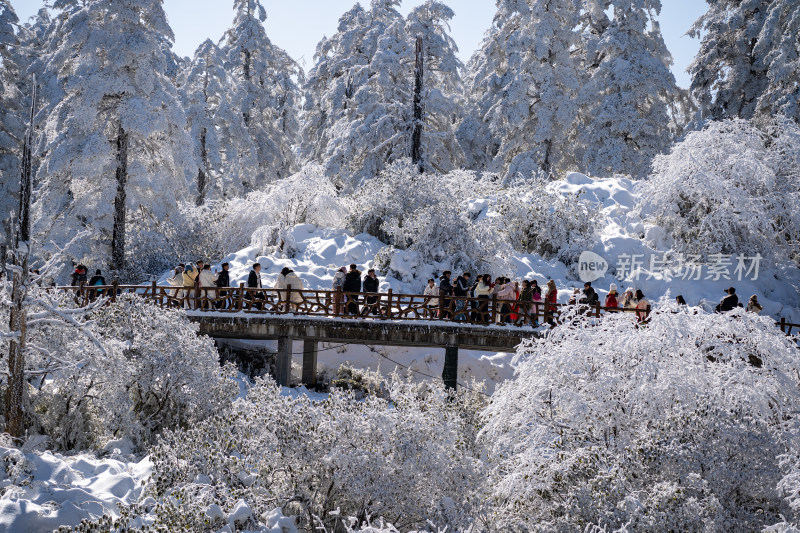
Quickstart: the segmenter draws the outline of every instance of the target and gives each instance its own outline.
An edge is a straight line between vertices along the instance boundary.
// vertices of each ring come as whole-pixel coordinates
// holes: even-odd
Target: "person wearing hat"
[[[758,314],[762,311],[763,308],[758,301],[757,295],[753,294],[750,299],[748,303],[746,308],[747,312]]]
[[[336,316],[339,316],[342,312],[343,297],[342,293],[346,276],[346,268],[343,266],[335,271],[331,287],[332,293],[333,311]]]
[[[731,287],[723,291],[727,293],[727,295],[720,302],[716,307],[715,310],[718,313],[724,313],[730,311],[734,309],[738,306],[738,297],[735,293],[735,287]]]
[[[636,307],[637,303],[636,299],[635,299],[633,290],[629,288],[623,295],[623,299],[620,307],[626,308],[630,308],[631,309]]]
[[[617,296],[618,296],[616,284],[612,283],[609,288],[609,291],[604,303],[604,307],[609,308],[618,308],[618,303]]]
[[[579,303],[589,305],[597,305],[599,302],[599,297],[596,292],[593,288],[590,282],[584,282],[584,288],[582,292],[583,296],[579,299]]]

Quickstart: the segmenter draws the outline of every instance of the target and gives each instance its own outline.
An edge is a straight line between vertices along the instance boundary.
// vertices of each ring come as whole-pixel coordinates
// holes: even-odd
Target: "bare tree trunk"
[[[243,65],[243,71],[244,79],[249,82],[251,79],[250,65],[251,59],[251,54],[249,50],[245,49],[243,51],[244,60]],[[244,109],[242,114],[244,119],[245,125],[249,127],[250,123],[250,113],[249,109]]]
[[[207,148],[206,144],[207,128],[203,127],[200,135],[201,153],[201,166],[198,172],[197,184],[198,188],[198,196],[196,205],[200,206],[204,204],[207,191],[208,167]],[[209,77],[208,67],[206,67],[203,80],[204,113],[207,119],[209,115],[208,93]],[[206,66],[210,62],[207,54],[206,59]]]
[[[29,124],[23,146],[23,156],[21,161],[19,222],[14,242],[15,247],[12,292],[12,302],[9,325],[11,331],[18,335],[9,342],[8,373],[8,384],[5,397],[5,408],[6,432],[13,437],[22,437],[25,424],[24,400],[25,396],[25,373],[26,313],[24,307],[29,272],[31,181],[32,168],[31,163],[31,149],[33,142],[33,127],[36,99],[36,79],[33,75]],[[3,257],[3,263],[7,258]]]
[[[416,37],[416,47],[415,78],[414,101],[413,115],[412,150],[412,163],[417,166],[421,172],[423,171],[422,156],[421,139],[423,123],[423,108],[422,101],[423,79],[424,60],[423,55],[423,44],[422,37]]]
[[[544,142],[545,148],[544,160],[541,169],[549,175],[551,171],[551,166],[552,144],[552,139],[549,139]]]
[[[112,242],[112,270],[119,270],[123,268],[125,263],[126,229],[126,213],[127,165],[128,135],[120,123],[118,131],[118,136],[116,141],[117,147],[117,165],[116,174],[117,188],[114,206],[114,216]]]
[[[207,128],[202,128],[200,137],[201,153],[201,166],[198,172],[198,197],[196,203],[197,207],[204,204],[207,191],[207,173],[208,163],[206,142]]]
[[[25,414],[24,410],[25,386],[26,313],[23,305],[25,299],[29,265],[28,256],[28,251],[22,248],[28,243],[24,243],[16,249],[17,254],[23,254],[20,261],[15,261],[20,269],[13,274],[12,297],[12,304],[9,327],[11,332],[17,332],[17,337],[9,342],[8,371],[8,384],[5,397],[5,408],[6,432],[13,437],[19,438],[23,435]]]

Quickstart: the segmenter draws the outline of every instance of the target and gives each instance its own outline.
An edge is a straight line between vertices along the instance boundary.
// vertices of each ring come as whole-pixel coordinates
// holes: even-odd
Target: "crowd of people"
[[[464,321],[487,324],[491,322],[539,325],[540,319],[552,324],[558,300],[558,291],[554,280],[550,279],[541,287],[536,279],[515,281],[503,276],[492,279],[489,274],[480,274],[473,280],[471,272],[464,272],[453,280],[452,271],[444,271],[438,280],[429,279],[423,293],[425,298],[423,311],[425,318]],[[177,265],[167,283],[174,287],[170,296],[187,308],[193,308],[197,302],[204,308],[224,309],[230,304],[226,298],[230,291],[230,265],[222,262],[221,269],[212,271],[211,265],[203,261]],[[334,270],[329,303],[334,315],[381,315],[386,312],[379,304],[378,294],[380,282],[374,269],[369,269],[364,277],[356,264]],[[631,310],[641,322],[647,319],[651,305],[641,289],[628,289],[620,293],[616,284],[612,283],[603,302],[590,282],[586,282],[582,290],[575,288],[567,303],[586,309],[601,306],[607,311]],[[251,267],[246,285],[248,289],[276,288],[279,302],[284,311],[296,311],[303,301],[304,282],[289,266],[282,269],[272,287],[265,287],[262,280],[262,264],[255,262]],[[734,287],[730,287],[722,300],[716,307],[716,311],[722,313],[745,306],[739,302]],[[247,290],[244,296],[248,308],[260,310],[265,307],[265,291]],[[72,285],[86,284],[86,267],[79,265],[73,274]],[[746,306],[748,312],[758,313],[763,309],[754,294]],[[99,269],[87,285],[106,285]],[[677,295],[676,304],[685,306],[686,302],[682,295]],[[491,308],[493,299],[497,302],[496,308]]]

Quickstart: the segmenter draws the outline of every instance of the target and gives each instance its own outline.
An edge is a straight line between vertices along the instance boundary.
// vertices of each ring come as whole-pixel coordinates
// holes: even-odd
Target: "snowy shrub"
[[[158,432],[184,426],[221,409],[235,396],[236,388],[228,375],[232,370],[220,370],[217,352],[211,339],[197,336],[197,328],[179,311],[161,309],[135,295],[122,294],[115,303],[87,310],[76,309],[71,294],[59,291],[46,291],[34,285],[29,288],[25,378],[29,386],[25,401],[30,433],[48,436],[51,447],[64,450],[98,447],[108,438],[126,438],[138,445],[147,445]],[[8,325],[8,299],[5,287],[1,292],[3,327]],[[3,337],[0,348],[8,354],[7,339]]]
[[[262,381],[250,390],[246,399],[237,401],[228,412],[219,412],[184,430],[166,433],[152,454],[154,496],[177,502],[184,517],[198,528],[210,514],[229,514],[240,499],[249,504],[256,522],[276,507],[297,516],[302,526],[311,529],[317,516],[324,526],[337,529],[352,515],[361,524],[370,516],[386,518],[401,530],[424,526],[428,520],[455,528],[464,527],[473,501],[471,496],[481,478],[481,462],[474,457],[474,420],[467,412],[477,408],[463,396],[453,398],[441,388],[420,388],[409,383],[394,381],[389,384],[392,401],[370,396],[358,401],[351,392],[334,391],[327,400],[315,402],[304,396],[293,398],[280,395],[280,388]]]
[[[338,389],[354,391],[357,398],[362,398],[368,395],[373,395],[384,398],[388,398],[388,393],[384,377],[378,372],[372,371],[368,369],[359,369],[347,364],[341,364],[337,370],[336,375],[331,381],[330,386]]]
[[[147,272],[162,272],[168,268],[174,268],[176,263],[197,258],[217,258],[229,253],[229,247],[220,234],[219,228],[224,227],[223,221],[227,210],[228,202],[218,201],[209,201],[200,206],[186,202],[179,205],[182,219],[182,223],[174,228],[174,232],[169,237],[172,252],[168,258],[171,262],[166,267],[159,270],[152,270]]]
[[[138,444],[150,443],[163,430],[185,427],[221,410],[235,396],[237,389],[230,376],[236,372],[230,366],[220,370],[218,353],[212,339],[197,334],[198,326],[188,320],[181,310],[162,309],[135,295],[121,295],[116,302],[99,310],[95,318],[104,340],[121,353],[123,363],[112,368],[110,375],[104,376],[113,386],[104,399],[102,406],[105,427],[112,435],[128,437]]]
[[[252,192],[245,197],[207,203],[201,206],[182,204],[181,209],[185,223],[178,227],[172,240],[180,258],[203,257],[220,257],[248,246],[256,246],[262,251],[280,244],[286,230],[298,224],[306,223],[329,228],[341,228],[348,213],[347,208],[330,179],[325,176],[320,166],[308,165],[294,175],[274,183],[265,185],[263,189]]]
[[[351,215],[348,221],[349,228],[356,233],[365,232],[401,250],[412,250],[418,252],[429,262],[446,262],[454,270],[483,270],[496,261],[498,254],[504,250],[504,242],[485,224],[474,222],[468,207],[469,201],[482,194],[490,194],[496,185],[491,179],[466,171],[455,171],[445,175],[422,173],[406,159],[391,166],[376,178],[366,182],[351,197]]]
[[[591,248],[600,223],[600,213],[595,205],[576,196],[565,196],[548,190],[543,180],[537,180],[532,183],[515,186],[503,191],[492,207],[497,232],[503,234],[514,249],[528,253],[536,253],[545,258],[555,258],[567,263],[574,262],[583,250]]]
[[[672,238],[677,251],[695,254],[746,254],[753,257],[756,253],[779,262],[791,257],[797,258],[800,235],[800,165],[797,155],[800,151],[800,127],[789,121],[776,121],[761,129],[742,119],[710,123],[706,129],[690,133],[669,154],[655,158],[651,179],[644,185],[639,212],[645,221],[663,227]]]
[[[95,399],[104,388],[105,380],[97,377],[110,373],[119,360],[115,353],[105,348],[99,340],[99,333],[94,322],[88,319],[89,311],[74,309],[73,295],[57,291],[45,291],[36,283],[29,283],[23,302],[23,312],[26,318],[23,379],[25,384],[25,391],[20,400],[25,418],[22,425],[31,435],[45,434],[54,448],[88,447],[94,445],[100,423],[93,408]],[[0,396],[5,404],[8,398],[11,373],[8,363],[10,333],[11,283],[5,278],[0,286],[0,351],[4,353]],[[44,269],[50,270],[51,264]]]
[[[611,314],[595,325],[576,314],[571,328],[555,328],[546,338],[524,342],[518,350],[517,378],[500,386],[484,414],[485,425],[479,438],[492,462],[489,486],[493,492],[490,512],[499,519],[498,528],[540,531],[577,531],[592,525],[607,531],[625,528],[629,531],[754,531],[790,515],[777,486],[783,474],[777,457],[797,451],[800,365],[798,347],[768,319],[739,311],[728,315],[693,314],[667,310],[654,313],[647,327],[638,327],[631,315]]]

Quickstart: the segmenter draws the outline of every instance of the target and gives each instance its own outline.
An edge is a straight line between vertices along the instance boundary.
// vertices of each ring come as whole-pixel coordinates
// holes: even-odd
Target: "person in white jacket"
[[[425,314],[426,318],[436,318],[439,304],[439,287],[436,286],[434,279],[429,279],[427,285],[424,290],[424,296],[429,296],[433,297],[429,299],[426,304]]]
[[[169,297],[174,298],[173,303],[180,307],[181,305],[181,301],[185,296],[185,292],[179,289],[183,287],[183,274],[185,265],[181,263],[175,269],[173,275],[166,280],[170,286],[176,287],[176,289],[169,291]]]
[[[474,290],[475,297],[479,299],[479,303],[477,307],[476,319],[480,322],[485,324],[490,321],[489,308],[489,300],[494,292],[491,283],[491,276],[488,274],[484,274],[479,277],[479,281]]]
[[[213,301],[216,297],[216,291],[209,288],[216,287],[216,282],[218,278],[217,274],[212,273],[210,264],[204,264],[203,268],[198,277],[200,296],[202,299],[202,308],[209,308],[209,301]]]
[[[292,291],[289,298],[290,299],[289,308],[292,311],[297,311],[300,305],[303,301],[303,296],[302,292],[304,288],[302,280],[299,277],[293,270],[289,270],[284,279],[286,287],[291,287]]]

